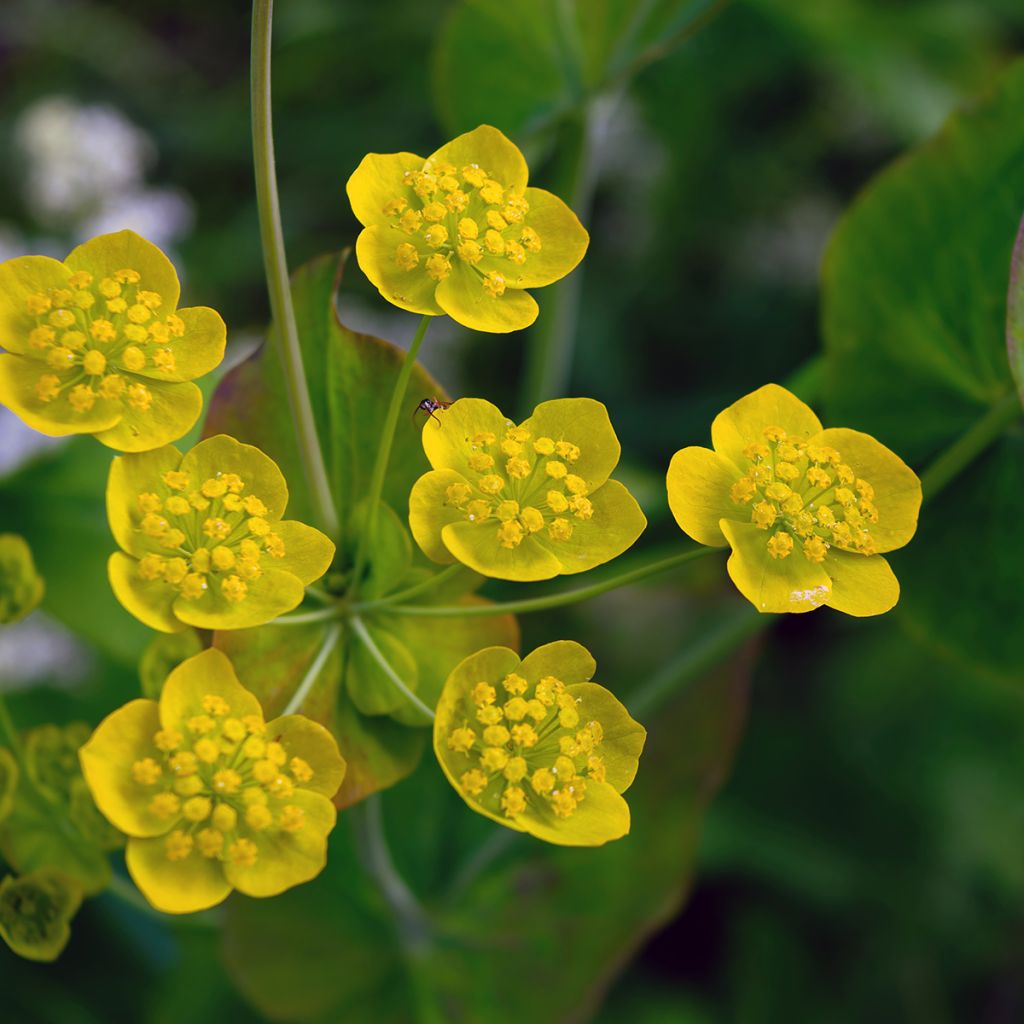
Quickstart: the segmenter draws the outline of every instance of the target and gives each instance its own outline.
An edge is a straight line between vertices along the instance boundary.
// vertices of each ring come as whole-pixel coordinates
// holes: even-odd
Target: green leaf
[[[425,893],[433,931],[424,941],[408,918],[385,903],[360,866],[344,815],[332,838],[327,868],[321,877],[272,901],[232,901],[227,908],[225,947],[228,968],[246,998],[271,1018],[312,1024],[339,1020],[391,1024],[413,1020],[489,1021],[522,1020],[550,1024],[585,1016],[634,948],[677,911],[688,887],[703,810],[726,775],[745,712],[749,658],[745,656],[704,680],[656,718],[636,781],[628,792],[634,826],[630,836],[596,850],[556,848],[502,829],[469,811],[430,761],[386,798],[387,828],[401,871]],[[499,833],[504,852],[474,879],[459,881],[458,874]],[[329,948],[347,967],[334,973],[316,969],[318,952]],[[266,943],[268,933],[297,936],[287,945]],[[501,992],[501,1013],[495,1009],[495,992]]]
[[[177,633],[156,634],[146,647],[139,662],[139,676],[142,693],[146,698],[158,700],[162,691],[163,685],[170,672],[189,657],[199,653],[204,648],[196,629],[189,628]]]
[[[828,423],[868,431],[919,470],[1013,391],[1005,340],[1019,329],[1019,286],[1014,278],[1009,319],[1006,310],[1006,280],[1024,196],[1024,61],[1012,65],[992,95],[951,117],[938,136],[893,164],[868,187],[837,228],[825,259],[823,327],[826,335]],[[903,592],[896,614],[923,643],[1007,677],[1024,678],[1005,624],[1024,617],[1024,596],[1019,583],[1024,567],[1013,516],[1024,481],[1019,471],[1020,441],[1015,435],[999,442],[980,462],[924,507],[917,536],[891,559]]]
[[[1013,251],[1006,323],[1006,336],[1009,361],[1019,394],[1024,401],[1024,220],[1022,220]]]
[[[9,876],[0,883],[0,936],[15,953],[28,959],[47,962],[55,960],[60,954],[70,938],[70,921],[81,904],[82,890],[76,881],[48,867],[19,878]]]
[[[454,6],[439,36],[434,55],[433,78],[435,104],[445,128],[454,135],[486,122],[512,134],[533,132],[581,106],[584,99],[622,81],[657,58],[671,52],[715,5],[713,0],[580,0],[558,4],[545,0],[520,0],[513,4],[496,0],[463,0]]]
[[[405,353],[388,342],[348,330],[339,320],[334,304],[346,255],[320,258],[300,269],[293,278],[293,296],[307,379],[322,448],[342,527],[338,559],[325,581],[329,589],[343,590],[366,510],[364,501],[388,404]],[[337,802],[343,807],[402,779],[412,771],[423,753],[426,737],[411,727],[427,725],[354,636],[345,631],[302,710],[334,731],[349,768]],[[267,349],[226,376],[213,399],[205,429],[207,435],[223,432],[261,448],[279,463],[290,486],[289,518],[309,519],[312,510],[294,437],[292,418],[273,350]],[[359,595],[364,601],[397,592],[441,571],[412,545],[405,519],[411,485],[429,468],[420,439],[423,422],[414,422],[411,413],[423,396],[445,397],[442,388],[418,365],[408,387],[409,416],[400,417],[387,473],[374,550],[370,552],[368,582]],[[511,616],[454,621],[428,630],[381,610],[363,615],[364,623],[401,679],[432,706],[450,669],[471,652],[494,643],[516,645],[519,636]],[[218,633],[215,643],[233,659],[242,682],[259,696],[268,715],[279,714],[304,677],[325,639],[325,622]],[[468,572],[429,593],[431,600],[474,600],[465,594],[482,580]]]

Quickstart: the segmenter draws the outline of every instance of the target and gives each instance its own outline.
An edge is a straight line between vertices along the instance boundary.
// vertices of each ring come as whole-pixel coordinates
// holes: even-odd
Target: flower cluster
[[[175,270],[162,251],[129,230],[97,237],[76,248],[63,263],[44,256],[22,256],[0,265],[0,348],[0,399],[30,426],[48,435],[91,433],[109,447],[123,451],[146,451],[182,436],[197,420],[202,406],[201,392],[191,381],[213,370],[222,361],[227,333],[220,315],[205,306],[178,310],[179,284]]]
[[[303,599],[305,586],[322,576],[334,557],[335,545],[320,532],[299,522],[281,520],[288,500],[287,486],[276,464],[259,450],[222,434],[201,442],[184,456],[173,446],[114,459],[107,488],[108,518],[121,551],[110,556],[109,573],[114,592],[125,608],[150,627],[168,632],[181,630],[187,625],[213,629],[243,628],[262,624],[297,606]]]
[[[621,795],[633,781],[646,733],[607,689],[590,681],[596,667],[588,651],[572,641],[560,641],[540,647],[522,660],[512,649],[490,647],[462,661],[449,676],[439,701],[434,726],[434,750],[448,779],[472,808],[504,825],[559,845],[597,846],[627,834],[630,826],[629,809]]]
[[[732,547],[727,569],[738,589],[762,612],[805,612],[826,605],[855,616],[879,615],[894,606],[899,597],[899,583],[882,554],[905,545],[915,533],[922,493],[919,479],[898,457],[869,435],[843,428],[824,430],[811,409],[785,389],[771,383],[737,401],[716,418],[711,428],[714,451],[693,446],[675,453],[666,478],[670,507],[681,529],[703,545]]]
[[[288,715],[266,723],[258,700],[239,683],[229,660],[217,649],[209,649],[179,665],[168,677],[159,701],[136,699],[107,717],[80,751],[82,769],[102,813],[128,836],[127,866],[136,884],[157,910],[184,914],[216,905],[234,888],[253,896],[272,896],[318,875],[326,860],[326,838],[336,822],[332,799],[344,776],[345,764],[329,731],[301,715]]]
[[[487,401],[463,398],[437,415],[437,427],[428,425],[422,432],[423,448],[434,469],[417,480],[410,495],[410,526],[415,540],[429,557],[438,562],[459,561],[484,575],[522,582],[581,572],[614,558],[630,547],[647,525],[642,510],[624,486],[608,477],[618,462],[621,449],[603,404],[590,399],[560,399],[540,404],[529,419],[517,426]]]
[[[412,153],[368,154],[347,182],[347,193],[357,218],[364,226],[355,246],[359,265],[385,298],[402,308],[430,316],[445,313],[471,329],[501,333],[527,328],[537,317],[538,305],[524,289],[548,285],[569,273],[583,257],[590,239],[574,213],[552,193],[527,186],[528,168],[520,150],[497,129],[484,125],[451,141],[424,160]]]
[[[45,589],[44,581],[37,573],[30,548],[24,538],[16,534],[2,533],[0,537],[0,624],[13,623],[27,616],[42,600]]]

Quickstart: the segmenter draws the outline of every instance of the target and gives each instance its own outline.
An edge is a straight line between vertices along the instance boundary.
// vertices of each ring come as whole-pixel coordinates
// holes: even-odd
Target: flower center
[[[144,289],[140,273],[128,267],[98,281],[87,271],[72,272],[65,286],[27,296],[24,309],[37,322],[28,337],[30,347],[43,356],[51,372],[42,373],[34,388],[40,401],[50,403],[65,391],[73,412],[88,413],[99,399],[117,401],[141,412],[149,409],[153,397],[146,384],[125,378],[118,370],[134,374],[148,366],[161,373],[174,374],[177,368],[172,339],[184,336],[185,324],[174,312],[159,315],[166,302],[158,292]]]
[[[287,554],[281,537],[273,532],[266,516],[269,510],[256,494],[242,495],[246,485],[238,474],[218,472],[196,486],[188,474],[178,471],[164,472],[158,491],[139,493],[137,500],[142,516],[139,527],[142,533],[168,552],[167,556],[151,552],[140,559],[138,571],[141,578],[148,581],[163,580],[175,588],[186,600],[199,600],[214,584],[228,602],[237,603],[244,601],[248,593],[249,583],[262,575],[261,558],[264,553],[279,559]]]
[[[450,730],[447,740],[449,748],[473,765],[459,776],[462,790],[496,815],[499,809],[509,818],[524,812],[531,803],[548,808],[561,818],[569,818],[585,798],[587,780],[605,781],[604,759],[595,752],[605,735],[601,723],[593,720],[581,726],[576,700],[567,692],[564,682],[550,675],[539,680],[530,696],[528,681],[513,672],[500,683],[508,698],[498,704],[498,690],[486,681],[476,683],[471,693],[474,714]]]
[[[300,832],[305,824],[304,809],[290,802],[298,785],[310,782],[314,773],[308,762],[298,757],[289,758],[281,743],[265,739],[265,725],[258,714],[234,718],[227,702],[217,695],[205,695],[196,714],[184,721],[180,729],[162,729],[153,735],[153,754],[133,763],[131,777],[142,795],[149,796],[148,809],[155,817],[176,824],[164,840],[167,860],[186,860],[194,851],[204,857],[249,866],[256,862],[258,847],[245,833]]]
[[[500,521],[498,540],[501,546],[510,549],[518,547],[527,536],[545,529],[551,540],[568,541],[573,534],[573,520],[588,520],[594,515],[586,481],[568,470],[580,458],[579,446],[567,441],[541,436],[531,440],[530,432],[507,421],[507,430],[500,442],[492,432],[480,433],[469,440],[469,467],[477,476],[472,484],[456,483],[446,489],[445,504],[459,509],[469,522],[484,523],[494,518]]]
[[[857,477],[853,469],[842,460],[841,453],[832,447],[809,445],[798,438],[789,438],[783,428],[771,426],[764,429],[765,442],[750,443],[743,451],[748,464],[746,474],[731,487],[730,497],[737,505],[751,505],[751,523],[770,533],[766,548],[773,559],[784,559],[792,553],[796,539],[800,541],[804,555],[810,562],[821,563],[831,546],[867,555],[873,554],[876,548],[868,526],[878,522],[878,511],[873,503],[874,489],[870,483]]]
[[[393,257],[401,271],[417,270],[422,260],[424,271],[435,281],[445,280],[451,273],[456,258],[474,270],[484,293],[495,299],[519,279],[516,270],[527,262],[529,255],[541,252],[542,244],[538,231],[523,223],[530,206],[520,190],[505,186],[488,175],[478,164],[469,164],[460,170],[451,164],[427,161],[422,170],[405,172],[405,194],[389,200],[381,210],[391,223],[414,240],[398,244]]]

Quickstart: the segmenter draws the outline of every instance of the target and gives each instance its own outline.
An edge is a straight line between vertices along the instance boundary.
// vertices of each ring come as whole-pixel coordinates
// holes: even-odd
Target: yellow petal
[[[548,579],[567,571],[558,558],[539,543],[536,535],[526,536],[517,548],[510,549],[502,547],[498,540],[499,521],[493,519],[481,524],[466,521],[449,524],[442,529],[442,541],[457,561],[488,577],[523,582]]]
[[[312,779],[301,783],[302,787],[332,799],[343,782],[347,764],[339,751],[337,742],[331,732],[318,723],[303,715],[287,715],[275,719],[267,724],[267,734],[277,739],[283,746],[290,759],[297,756],[307,762],[313,772]]]
[[[900,591],[899,582],[885,558],[879,555],[868,556],[832,549],[826,558],[825,565],[832,580],[832,593],[827,602],[829,606],[840,612],[859,617],[879,615],[891,610],[898,602]]]
[[[243,629],[262,625],[295,608],[302,602],[305,592],[303,584],[299,578],[289,572],[266,568],[258,579],[248,581],[246,598],[237,602],[227,601],[219,587],[220,579],[210,575],[208,589],[198,600],[190,600],[180,595],[175,598],[173,606],[174,614],[182,622],[203,629]]]
[[[285,554],[282,558],[265,557],[264,564],[277,570],[287,572],[297,577],[303,585],[308,585],[321,578],[330,566],[335,554],[335,546],[326,535],[314,528],[297,521],[288,520],[274,523],[273,532],[284,542]]]
[[[436,303],[441,309],[459,323],[471,329],[491,333],[507,333],[524,329],[536,320],[539,310],[536,301],[525,291],[509,288],[501,295],[493,297],[484,289],[482,275],[457,257],[453,262],[451,274],[436,286]]]
[[[253,714],[263,719],[262,707],[256,697],[242,686],[237,677],[231,662],[222,652],[215,648],[209,648],[183,662],[169,674],[159,700],[160,721],[164,729],[180,728],[182,722],[203,712],[203,697],[210,695],[223,698],[230,707],[230,714],[238,719]]]
[[[555,441],[567,441],[580,447],[580,457],[571,466],[570,472],[584,479],[590,491],[596,490],[610,475],[619,462],[621,447],[604,403],[588,398],[563,398],[542,402],[521,426],[531,433],[531,441],[544,436]]]
[[[610,784],[589,780],[585,797],[568,819],[557,818],[550,809],[534,801],[529,804],[526,812],[516,817],[516,824],[535,837],[556,845],[569,846],[599,846],[628,834],[630,827],[630,812],[626,801]]]
[[[119,405],[123,415],[113,428],[96,433],[96,439],[111,449],[128,452],[146,451],[179,439],[195,425],[202,409],[202,394],[196,385],[188,382],[170,383],[138,378],[131,374],[123,374],[132,383],[137,382],[145,384],[153,399],[147,410],[137,410],[127,404]]]
[[[499,130],[489,125],[482,125],[459,136],[436,150],[428,159],[431,163],[451,163],[460,171],[466,165],[477,164],[493,179],[507,187],[525,190],[528,179],[528,166],[519,148]]]
[[[509,287],[521,289],[546,286],[565,277],[580,263],[588,248],[589,236],[576,215],[560,198],[545,190],[529,187],[524,194],[530,208],[521,225],[532,228],[541,240],[541,251],[529,252],[524,262],[518,266],[507,259],[486,255],[478,266],[483,271],[497,271],[505,277]],[[509,238],[517,238],[513,234],[506,232]]]
[[[153,907],[165,913],[175,914],[190,913],[210,908],[222,902],[233,888],[226,879],[223,866],[219,860],[204,857],[195,850],[184,860],[171,861],[166,857],[165,839],[161,838],[129,839],[126,851],[126,862],[129,873],[139,889]]]
[[[68,402],[69,388],[65,388],[58,397],[49,402],[43,402],[37,397],[36,386],[41,376],[51,372],[44,362],[25,356],[0,353],[0,404],[7,407],[32,429],[49,436],[62,436],[108,430],[120,421],[125,413],[121,403],[112,400],[98,399],[90,410],[83,412],[75,411]]]
[[[176,271],[167,256],[156,246],[132,231],[123,230],[96,237],[76,247],[63,262],[69,271],[89,271],[97,280],[111,276],[121,269],[132,269],[140,274],[139,288],[159,293],[163,300],[159,312],[163,317],[175,311],[180,295],[180,288]]]
[[[712,425],[712,439],[715,450],[741,468],[747,464],[742,450],[752,442],[764,442],[764,428],[773,426],[782,427],[789,435],[806,440],[821,432],[822,428],[819,420],[809,407],[789,391],[775,384],[768,384],[740,399],[717,416]]]
[[[199,482],[219,474],[236,473],[245,483],[244,495],[254,494],[267,506],[268,512],[263,518],[273,521],[281,518],[288,503],[288,491],[285,479],[275,461],[254,446],[241,443],[228,435],[220,434],[201,441],[185,454],[179,468]]]
[[[410,495],[409,525],[414,539],[424,553],[435,562],[445,564],[452,563],[455,559],[441,540],[442,529],[449,524],[465,520],[467,515],[454,506],[446,504],[447,489],[453,484],[467,484],[466,478],[454,470],[444,469],[429,472],[420,477],[413,486]]]
[[[226,326],[219,313],[209,307],[189,307],[178,311],[177,315],[184,322],[184,334],[180,337],[173,338],[169,346],[175,357],[175,368],[173,372],[161,371],[150,365],[136,373],[139,377],[168,381],[189,381],[201,377],[215,369],[223,360],[226,342]]]
[[[574,641],[562,640],[542,645],[528,654],[515,671],[534,686],[544,676],[554,676],[568,685],[589,681],[596,671],[596,662],[588,650],[582,645]]]
[[[167,633],[181,632],[186,626],[175,616],[173,606],[178,593],[171,585],[162,580],[144,580],[139,573],[139,563],[134,557],[117,551],[108,559],[108,575],[115,597],[129,613],[149,627]]]
[[[592,507],[592,517],[587,520],[579,520],[567,513],[574,530],[568,540],[554,540],[545,529],[532,536],[540,546],[558,560],[561,574],[571,574],[585,571],[614,559],[632,546],[646,528],[647,521],[639,505],[624,485],[615,480],[608,480],[589,496]],[[521,550],[524,544],[510,554]]]
[[[472,446],[477,435],[492,434],[499,443],[511,423],[496,406],[482,399],[464,398],[453,403],[447,410],[437,413],[438,421],[423,429],[421,437],[425,455],[434,469],[452,469],[468,479],[476,479],[478,475],[469,466],[469,457],[475,453]],[[479,450],[497,456],[498,450],[495,442],[488,446],[480,443]]]
[[[767,551],[768,533],[751,524],[745,524],[723,519],[719,525],[733,550],[727,564],[728,573],[740,592],[761,612],[774,613],[811,611],[827,603],[831,594],[831,580],[822,565],[808,562],[797,544],[788,558],[773,559]]]
[[[710,546],[725,546],[727,542],[719,526],[720,519],[741,519],[745,506],[738,505],[730,499],[730,488],[742,476],[732,462],[715,452],[701,447],[688,447],[675,453],[670,463],[666,480],[669,505],[676,522],[683,531],[699,543]]]
[[[153,539],[147,537],[138,529],[142,516],[138,503],[139,494],[153,492],[162,486],[161,476],[164,472],[178,470],[182,455],[176,447],[168,445],[151,451],[115,457],[112,461],[106,489],[106,505],[108,520],[115,539],[122,550],[139,557],[149,552],[166,554]]]
[[[425,160],[413,153],[401,152],[386,154],[370,153],[365,156],[346,183],[346,191],[355,216],[364,227],[389,221],[384,212],[385,205],[393,199],[400,198],[416,208],[420,205],[414,191],[405,184],[404,177],[406,171],[422,170]]]
[[[834,428],[823,431],[813,443],[836,448],[855,473],[873,486],[875,493],[873,500],[879,514],[879,522],[868,526],[877,551],[883,553],[897,549],[908,543],[915,533],[922,499],[922,490],[919,478],[899,457],[870,435],[847,428]]]
[[[157,818],[148,811],[151,790],[135,781],[131,767],[135,762],[154,756],[153,736],[161,727],[156,700],[136,699],[117,709],[100,722],[90,738],[78,752],[85,780],[100,811],[117,828],[128,835],[145,837],[162,835],[171,828],[166,819]]]
[[[585,724],[592,720],[600,722],[603,730],[603,737],[598,751],[604,763],[607,783],[621,794],[632,784],[638,769],[638,761],[646,740],[646,729],[633,719],[626,708],[606,687],[590,682],[582,682],[568,687],[568,691],[576,701],[581,723]],[[563,681],[568,682],[562,675]]]
[[[363,272],[384,298],[401,308],[420,314],[441,315],[444,311],[435,298],[437,282],[430,277],[425,268],[425,259],[432,252],[420,236],[408,236],[396,228],[378,224],[364,229],[356,240],[356,254],[358,263]],[[396,265],[395,248],[404,243],[415,245],[420,253],[420,263],[412,270],[405,270]]]
[[[30,351],[28,344],[28,334],[37,324],[37,318],[28,314],[26,307],[26,301],[30,295],[47,294],[50,289],[65,287],[70,271],[60,262],[45,256],[24,256],[12,259],[0,264],[0,343],[1,347],[12,353],[23,354]]]
[[[225,877],[240,892],[253,897],[270,897],[316,877],[327,862],[327,837],[336,823],[336,811],[331,801],[321,794],[304,789],[298,789],[285,802],[303,809],[306,822],[298,832],[291,832],[272,828],[262,832],[244,832],[245,837],[254,842],[257,848],[256,862],[249,867],[227,861],[224,866]]]

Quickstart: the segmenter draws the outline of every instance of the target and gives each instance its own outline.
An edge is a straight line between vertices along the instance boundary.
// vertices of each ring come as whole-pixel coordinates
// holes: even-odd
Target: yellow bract
[[[98,807],[113,825],[128,835],[127,866],[136,884],[153,906],[168,913],[189,913],[220,903],[233,888],[252,896],[272,896],[318,875],[326,861],[326,840],[337,819],[331,800],[343,780],[345,763],[330,732],[303,716],[289,715],[265,723],[259,701],[240,684],[227,657],[213,648],[185,661],[169,675],[158,702],[141,699],[130,702],[103,720],[80,752],[83,773]]]
[[[107,487],[107,509],[112,532],[122,550],[109,558],[109,576],[114,592],[126,609],[152,628],[172,633],[189,625],[211,629],[245,628],[262,624],[301,604],[305,586],[322,576],[334,558],[334,544],[318,530],[298,522],[281,520],[288,501],[287,486],[276,464],[260,450],[222,434],[200,442],[184,456],[173,446],[114,459]]]
[[[625,487],[608,477],[619,461],[620,447],[604,406],[592,399],[559,399],[538,405],[531,417],[517,426],[484,399],[461,399],[426,423],[422,435],[425,453],[434,469],[418,479],[410,494],[410,526],[415,540],[429,557],[438,562],[458,561],[487,576],[518,581],[538,580],[584,571],[618,556],[635,542],[647,524],[643,512]]]
[[[896,605],[900,585],[881,554],[904,546],[914,535],[922,496],[919,478],[900,459],[871,436],[847,428],[824,430],[811,409],[785,389],[770,383],[721,412],[712,425],[713,450],[696,447],[685,448],[674,455],[667,476],[669,505],[681,529],[702,544],[732,547],[727,570],[738,588],[761,612],[804,612],[826,605],[855,616],[879,615]]]
[[[589,681],[596,667],[587,649],[572,641],[560,641],[538,648],[522,660],[511,649],[491,646],[465,659],[450,674],[438,703],[434,727],[434,749],[445,775],[471,808],[506,826],[558,845],[596,846],[629,833],[629,807],[621,795],[633,781],[647,733],[607,689]]]
[[[527,328],[536,318],[539,307],[525,289],[549,284],[567,275],[582,259],[590,239],[574,213],[552,193],[527,186],[528,170],[520,150],[497,129],[484,125],[449,142],[425,160],[411,153],[367,154],[346,185],[355,215],[364,226],[355,246],[360,267],[385,298],[402,308],[428,315],[446,314],[474,330],[501,333]]]
[[[203,306],[178,310],[179,284],[174,268],[159,249],[129,230],[97,237],[76,248],[63,262],[41,256],[19,257],[0,265],[0,349],[0,400],[33,428],[50,436],[91,433],[110,448],[132,452],[150,450],[182,436],[197,421],[202,405],[200,390],[191,381],[213,370],[223,359],[226,336],[225,324],[216,312]]]

